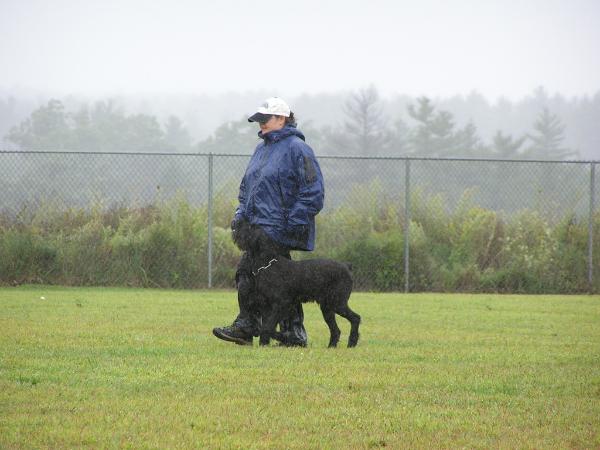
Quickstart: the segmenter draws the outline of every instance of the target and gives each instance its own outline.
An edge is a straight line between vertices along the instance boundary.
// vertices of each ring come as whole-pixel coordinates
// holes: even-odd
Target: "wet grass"
[[[88,447],[163,448],[554,448],[594,448],[600,446],[600,296],[527,296],[354,293],[350,304],[364,318],[358,348],[327,349],[328,331],[315,304],[305,307],[310,346],[305,349],[242,347],[214,339],[211,328],[231,322],[238,307],[234,291],[184,291],[26,286],[0,289],[0,448],[69,448]],[[344,346],[349,324],[339,318]]]

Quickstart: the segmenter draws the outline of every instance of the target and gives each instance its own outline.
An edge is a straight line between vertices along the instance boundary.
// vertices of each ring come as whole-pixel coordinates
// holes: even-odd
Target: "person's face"
[[[284,127],[285,123],[285,116],[278,116],[274,115],[266,122],[259,122],[259,126],[262,133],[263,134],[269,133],[271,131],[278,130]]]

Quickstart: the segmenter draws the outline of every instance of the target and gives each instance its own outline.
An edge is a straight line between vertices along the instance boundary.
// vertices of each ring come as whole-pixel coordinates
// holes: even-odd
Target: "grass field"
[[[600,448],[600,296],[527,296],[354,293],[350,305],[364,318],[358,348],[327,349],[328,331],[315,304],[305,306],[310,345],[304,349],[241,347],[215,339],[210,329],[230,322],[238,309],[234,291],[180,291],[26,286],[0,289],[0,448],[303,448]],[[339,317],[344,347],[350,325]]]

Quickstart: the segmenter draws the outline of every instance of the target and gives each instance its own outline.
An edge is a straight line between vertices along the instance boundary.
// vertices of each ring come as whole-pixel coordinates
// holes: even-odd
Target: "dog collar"
[[[273,264],[271,263],[277,262],[277,259],[271,259],[267,265],[265,266],[260,267],[255,271],[257,272],[252,271],[253,276],[257,276],[260,271],[268,268]]]

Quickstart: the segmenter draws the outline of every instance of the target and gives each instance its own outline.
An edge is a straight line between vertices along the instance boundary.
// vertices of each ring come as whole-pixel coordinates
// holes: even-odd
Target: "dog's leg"
[[[323,317],[329,328],[330,332],[330,339],[328,347],[336,347],[341,333],[336,321],[335,316],[335,312],[324,305],[322,303],[320,306]]]
[[[351,325],[351,330],[348,341],[348,347],[355,347],[359,339],[359,326],[361,321],[361,317],[356,313],[349,308],[347,304],[340,308],[336,309],[336,313],[350,321]]]
[[[279,305],[274,304],[271,309],[270,313],[267,317],[263,318],[263,321],[260,333],[259,344],[262,346],[269,345],[271,337],[275,335],[275,331],[277,324],[280,319],[281,313]]]

